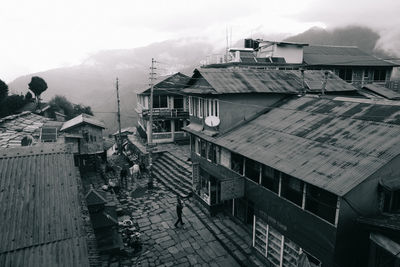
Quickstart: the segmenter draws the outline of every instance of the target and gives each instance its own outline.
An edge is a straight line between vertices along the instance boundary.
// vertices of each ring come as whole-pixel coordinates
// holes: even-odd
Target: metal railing
[[[155,117],[174,118],[184,118],[189,116],[188,110],[186,109],[181,108],[177,109],[161,108],[154,108],[153,111],[153,116]],[[149,116],[150,112],[151,111],[147,109],[143,109],[142,112],[142,116],[145,117]]]

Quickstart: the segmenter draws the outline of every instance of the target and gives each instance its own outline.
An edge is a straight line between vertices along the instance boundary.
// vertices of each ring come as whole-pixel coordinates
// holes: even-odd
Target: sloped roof
[[[340,101],[315,97],[307,97],[291,100],[287,103],[266,113],[236,129],[215,139],[215,143],[254,160],[274,168],[314,185],[341,196],[347,193],[400,153],[400,106],[380,105]]]
[[[104,123],[96,118],[97,117],[91,116],[83,113],[70,120],[65,122],[62,127],[60,131],[65,131],[65,130],[70,128],[75,127],[84,123],[85,123],[102,128],[104,129],[105,127]]]
[[[45,145],[0,150],[0,197],[1,201],[0,210],[1,217],[0,224],[0,266],[89,266],[88,249],[86,242],[86,233],[81,211],[79,194],[77,182],[78,178],[75,169],[73,156],[65,146]]]
[[[383,60],[369,54],[354,46],[321,46],[312,45],[303,47],[303,61],[308,65],[326,65],[349,66],[384,66],[388,67],[397,66],[397,65],[391,62]]]
[[[105,204],[107,203],[106,196],[104,195],[100,192],[92,188],[91,188],[87,194],[86,193],[86,197],[85,195],[86,201],[88,206],[93,205]]]
[[[27,111],[19,114],[11,115],[0,119],[0,149],[6,148],[19,147],[21,146],[21,141],[24,136],[31,136],[35,139],[38,139],[40,135],[40,128],[47,122],[51,121],[51,119]]]
[[[252,69],[231,69],[209,68],[201,68],[195,70],[192,78],[189,83],[188,87],[183,90],[185,93],[204,94],[221,94],[244,93],[273,93],[298,94],[302,89],[302,75],[300,70],[274,70]],[[357,91],[357,89],[341,79],[333,73],[329,72],[325,91],[330,92]],[[308,86],[307,91],[311,91],[321,90],[324,77],[324,71],[318,71],[306,70],[304,74],[305,85]]]
[[[153,94],[159,95],[162,94],[170,94],[179,93],[186,85],[190,78],[190,77],[179,72],[172,75],[164,76],[165,77],[160,77],[160,81],[157,82],[153,87]],[[151,88],[148,88],[139,93],[140,94],[149,95],[151,92]]]
[[[390,89],[374,84],[367,84],[363,86],[363,88],[373,92],[387,99],[394,100],[400,100],[400,94]]]
[[[121,129],[121,133],[129,133],[133,134],[136,133],[136,127],[135,127],[131,126],[133,127],[129,127],[123,128]],[[113,137],[114,136],[119,134],[119,131],[115,131],[117,132],[113,133]]]

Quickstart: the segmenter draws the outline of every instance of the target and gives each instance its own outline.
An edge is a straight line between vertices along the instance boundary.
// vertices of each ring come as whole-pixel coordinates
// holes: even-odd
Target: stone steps
[[[214,217],[210,217],[201,203],[194,203],[186,200],[186,205],[193,213],[207,228],[221,244],[241,266],[263,266],[264,264],[253,255],[251,246],[252,244],[251,235],[244,227],[233,221],[229,215],[220,214]],[[153,172],[158,181],[175,193],[177,194],[186,195],[192,191],[191,186],[191,165],[167,152],[166,152],[158,158],[153,165]],[[190,173],[188,170],[190,167]]]

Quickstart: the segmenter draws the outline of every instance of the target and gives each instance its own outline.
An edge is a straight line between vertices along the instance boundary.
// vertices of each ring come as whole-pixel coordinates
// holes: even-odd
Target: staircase
[[[185,202],[187,208],[212,232],[215,237],[221,244],[241,266],[265,266],[252,252],[252,235],[243,225],[234,221],[230,215],[226,215],[221,213],[213,217],[210,216],[201,203],[196,203],[196,200]],[[192,173],[191,162],[186,161],[185,157],[181,157],[167,152],[162,152],[153,164],[153,175],[157,180],[176,194],[186,195],[193,191],[191,186],[192,180]]]

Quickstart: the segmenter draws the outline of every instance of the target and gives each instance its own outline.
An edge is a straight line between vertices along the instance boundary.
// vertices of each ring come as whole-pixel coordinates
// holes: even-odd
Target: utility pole
[[[122,154],[122,147],[121,130],[120,112],[120,106],[119,89],[119,81],[117,76],[116,80],[116,84],[117,98],[117,104],[118,110],[117,114],[118,122],[119,133],[118,140],[118,154]]]
[[[148,188],[151,189],[153,188],[152,164],[152,160],[153,140],[152,136],[153,132],[153,96],[154,86],[155,74],[154,69],[155,71],[154,63],[156,62],[153,57],[152,59],[150,76],[150,83],[151,89],[149,105],[150,109],[150,113],[149,122],[150,126],[149,131],[148,142],[149,162],[149,173]]]

